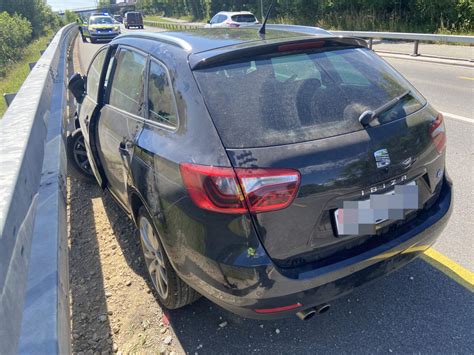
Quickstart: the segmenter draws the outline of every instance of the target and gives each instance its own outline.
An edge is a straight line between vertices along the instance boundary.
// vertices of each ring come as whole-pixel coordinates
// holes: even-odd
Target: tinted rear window
[[[255,17],[253,15],[249,14],[242,14],[240,15],[235,15],[231,16],[231,19],[236,22],[240,22],[244,23],[247,22],[252,23],[256,21]]]
[[[199,70],[194,72],[210,113],[226,147],[233,148],[258,147],[293,143],[329,137],[352,132],[363,129],[357,118],[365,111],[375,109],[407,91],[412,92],[407,97],[371,124],[376,125],[404,117],[422,108],[425,103],[423,97],[404,79],[394,70],[368,49],[354,48],[320,52],[277,55],[216,67]]]
[[[139,21],[141,18],[141,14],[139,13],[128,13],[127,16],[127,20],[130,21]]]

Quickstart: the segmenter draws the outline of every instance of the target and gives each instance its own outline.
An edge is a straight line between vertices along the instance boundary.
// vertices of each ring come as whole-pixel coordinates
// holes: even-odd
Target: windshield
[[[97,17],[91,18],[90,23],[91,25],[100,24],[113,24],[114,22],[114,20],[110,17],[104,16],[100,16],[102,17]]]
[[[392,107],[378,116],[371,125],[383,124],[406,116],[422,108],[425,104],[424,98],[404,79],[393,69],[371,51],[364,48],[353,48],[319,52],[290,54],[275,54],[238,63],[195,71],[194,73],[212,118],[226,147],[231,148],[257,147],[293,143],[329,137],[364,129],[358,119],[364,111],[373,110],[405,92],[410,91],[409,95]]]
[[[235,15],[231,16],[231,19],[236,22],[247,23],[251,23],[256,22],[256,20],[254,16],[250,14],[238,14],[240,15]]]

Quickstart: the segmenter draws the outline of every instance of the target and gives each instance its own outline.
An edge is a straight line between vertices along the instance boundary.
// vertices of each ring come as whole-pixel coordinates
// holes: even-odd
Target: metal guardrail
[[[329,31],[337,35],[356,37],[368,39],[369,48],[372,49],[373,39],[388,39],[412,41],[414,42],[414,46],[412,56],[419,56],[419,42],[434,42],[457,43],[462,43],[470,45],[474,45],[474,36],[445,35],[413,33],[389,32],[378,32],[356,31]],[[176,30],[196,29],[203,28],[204,24],[200,25],[194,24],[177,23],[153,21],[144,21],[145,25],[167,29]]]
[[[0,354],[23,353],[43,353],[47,354],[70,353],[70,324],[68,295],[69,287],[68,280],[66,212],[66,192],[65,188],[66,168],[65,146],[62,132],[64,112],[67,106],[66,96],[67,66],[70,46],[77,32],[76,25],[69,25],[62,28],[56,35],[25,81],[0,122],[0,322]]]
[[[372,49],[373,39],[383,39],[406,40],[414,42],[414,46],[412,56],[419,56],[419,42],[434,42],[457,43],[462,43],[470,45],[474,45],[474,36],[443,35],[433,34],[386,32],[377,32],[355,31],[330,31],[337,35],[365,38],[369,39],[369,48]]]
[[[201,25],[189,24],[182,23],[176,22],[177,23],[171,22],[147,21],[144,21],[144,25],[161,28],[173,30],[181,30],[194,29],[203,28],[204,25],[200,26]]]

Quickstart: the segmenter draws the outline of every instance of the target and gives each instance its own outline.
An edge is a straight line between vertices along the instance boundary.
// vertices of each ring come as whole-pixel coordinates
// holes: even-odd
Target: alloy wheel
[[[139,221],[139,226],[140,236],[145,262],[152,281],[159,295],[163,300],[167,298],[168,294],[168,277],[162,248],[160,244],[157,236],[151,224],[146,217],[142,216]]]
[[[92,172],[90,164],[88,159],[86,150],[85,146],[84,137],[81,135],[75,142],[73,152],[74,159],[79,168],[89,175],[92,175]]]

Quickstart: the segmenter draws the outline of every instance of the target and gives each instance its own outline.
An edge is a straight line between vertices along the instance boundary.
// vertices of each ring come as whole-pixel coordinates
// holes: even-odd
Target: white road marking
[[[466,117],[453,114],[445,112],[441,112],[444,116],[457,120],[469,123],[474,124],[474,119]]]

